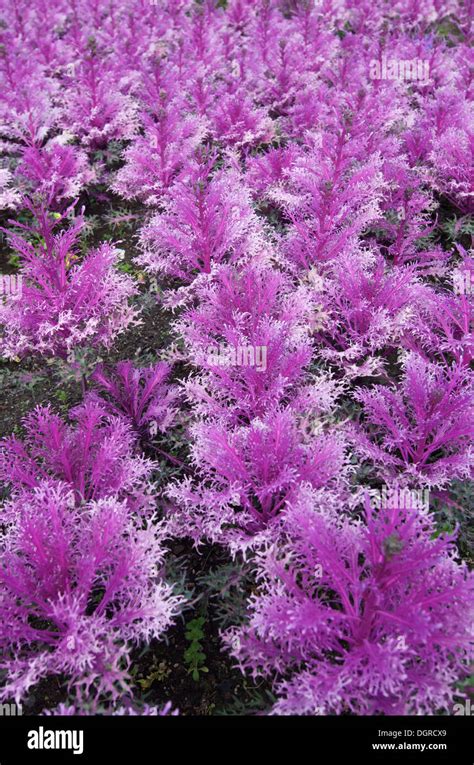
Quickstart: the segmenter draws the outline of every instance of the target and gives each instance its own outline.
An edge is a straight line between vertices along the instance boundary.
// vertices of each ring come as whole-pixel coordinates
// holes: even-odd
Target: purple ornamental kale
[[[268,115],[266,109],[255,107],[244,91],[226,94],[217,101],[217,105],[212,116],[212,131],[216,140],[230,147],[235,147],[241,149],[264,143],[270,143],[274,136],[274,127],[272,119]]]
[[[338,485],[344,478],[344,444],[341,438],[332,434],[313,435],[306,444],[298,429],[295,415],[289,410],[272,410],[264,417],[255,420],[248,426],[229,428],[218,422],[199,422],[192,427],[192,461],[196,468],[197,481],[187,478],[169,487],[168,495],[176,503],[173,514],[175,533],[193,538],[197,544],[207,538],[215,542],[229,545],[234,551],[261,542],[272,529],[275,521],[303,484],[308,484],[315,488]]]
[[[384,187],[380,157],[369,157],[364,163],[358,163],[352,153],[352,145],[348,138],[346,127],[341,129],[338,135],[322,135],[321,145],[301,155],[292,165],[287,183],[268,194],[271,200],[280,206],[291,222],[286,238],[285,251],[289,261],[301,268],[308,268],[316,262],[330,261],[352,246],[366,226],[379,217],[379,205]]]
[[[60,204],[77,197],[84,186],[91,182],[94,176],[92,169],[88,166],[87,157],[84,152],[72,146],[64,145],[58,141],[52,141],[42,147],[35,145],[29,146],[23,150],[21,163],[16,171],[16,178],[26,186],[25,192],[33,193],[42,200],[44,205],[50,209],[57,209]]]
[[[66,484],[73,493],[76,503],[113,497],[129,506],[131,510],[149,513],[153,512],[154,502],[150,493],[149,478],[154,466],[153,462],[135,453],[136,438],[130,426],[123,417],[111,416],[99,402],[89,399],[84,403],[70,411],[71,425],[65,422],[48,407],[38,407],[25,418],[23,423],[26,433],[24,441],[13,435],[0,441],[0,479],[11,486],[15,495],[31,492],[44,481],[52,480]]]
[[[175,419],[177,413],[176,408],[177,390],[167,382],[170,372],[170,366],[163,362],[144,368],[135,368],[130,360],[117,363],[113,373],[108,374],[101,364],[96,368],[91,379],[101,392],[100,402],[113,414],[119,416],[125,416],[130,422],[135,432],[142,436],[149,435],[152,430],[156,433],[166,431]]]
[[[162,545],[165,529],[153,522],[136,525],[125,502],[113,497],[76,504],[73,492],[67,486],[46,481],[38,484],[35,489],[14,499],[7,509],[7,517],[12,521],[4,525],[1,538],[0,591],[0,643],[2,654],[0,665],[3,676],[0,698],[20,702],[41,679],[51,675],[62,675],[79,700],[102,699],[116,702],[119,697],[130,692],[128,669],[131,646],[160,637],[173,620],[181,601],[158,575],[164,552]]]
[[[474,433],[474,399],[472,375],[464,366],[454,365],[447,368],[439,364],[431,363],[414,353],[408,353],[405,359],[403,380],[396,388],[377,385],[370,389],[359,388],[355,396],[363,406],[364,415],[361,426],[356,428],[354,437],[357,450],[366,458],[374,462],[385,477],[390,478],[401,474],[427,485],[440,486],[455,478],[468,478],[472,469],[472,444]]]
[[[342,254],[329,268],[320,288],[320,299],[325,313],[323,324],[317,338],[322,347],[321,355],[344,369],[345,374],[350,377],[369,376],[383,373],[385,361],[382,351],[386,352],[400,345],[405,332],[411,329],[416,307],[426,296],[428,289],[418,281],[413,268],[407,267],[391,268],[381,256],[370,252],[357,250],[347,254]]]
[[[273,197],[277,192],[279,186],[284,184],[285,180],[288,179],[291,168],[294,162],[299,156],[299,150],[292,144],[282,148],[270,148],[267,152],[248,158],[246,165],[247,167],[246,178],[256,197],[261,199],[266,198],[270,193]]]
[[[436,536],[433,520],[428,511],[389,508],[375,513],[367,503],[364,522],[354,521],[345,516],[330,498],[315,508],[310,492],[286,513],[282,541],[258,556],[259,590],[249,598],[250,620],[246,626],[229,630],[224,638],[243,671],[274,678],[277,699],[273,714],[321,715],[332,714],[438,714],[452,709],[456,680],[469,672],[469,660],[473,658],[472,635],[474,580],[465,563],[458,563],[452,537]]]
[[[376,223],[383,235],[384,241],[383,249],[392,260],[395,266],[402,266],[408,263],[415,263],[418,269],[432,272],[440,268],[448,256],[439,248],[426,249],[423,240],[432,234],[437,225],[431,220],[437,205],[432,195],[421,185],[422,179],[419,172],[411,169],[405,159],[397,157],[384,163],[384,173],[389,189],[381,206],[383,216]]]
[[[32,50],[37,48],[37,39],[31,39],[31,28],[29,36],[25,28],[14,30],[14,18],[18,11],[12,7],[11,12],[13,17],[7,27],[0,30],[0,36],[2,47],[2,55],[0,59],[0,80],[2,84],[2,97],[0,105],[0,118],[2,125],[2,136],[8,139],[4,147],[16,154],[19,142],[28,145],[37,141],[42,141],[49,132],[56,129],[59,116],[54,97],[58,90],[58,84],[53,77],[48,77],[44,65],[38,61]],[[22,7],[23,23],[27,22],[28,11],[38,17],[36,9]],[[4,7],[3,15],[8,14],[10,9]],[[27,43],[25,36],[30,38]],[[36,27],[36,22],[31,26]]]
[[[253,263],[239,269],[229,266],[220,267],[206,282],[198,282],[194,291],[198,300],[197,304],[185,311],[175,325],[177,331],[185,339],[185,353],[199,369],[198,374],[187,379],[185,387],[189,400],[194,404],[198,413],[204,416],[221,417],[244,423],[261,416],[272,406],[289,404],[305,389],[309,396],[312,388],[310,376],[304,378],[312,356],[310,332],[316,306],[309,290],[302,285],[295,287],[282,272]],[[311,403],[316,408],[314,396]]]
[[[35,217],[35,225],[16,224],[24,233],[9,232],[9,244],[20,259],[23,282],[21,295],[0,305],[0,325],[3,325],[0,340],[0,352],[8,358],[22,357],[29,354],[37,354],[67,358],[73,356],[75,349],[88,345],[109,347],[118,334],[137,321],[137,312],[127,301],[137,292],[132,279],[116,270],[117,253],[109,243],[101,245],[81,260],[78,254],[78,238],[84,223],[82,217],[76,218],[68,229],[55,230],[64,220],[65,214],[53,219],[45,208],[35,209],[28,201],[27,206]]]
[[[14,177],[11,171],[6,168],[0,168],[0,210],[9,209],[15,209],[21,205],[21,193],[13,186]]]
[[[205,121],[192,115],[183,115],[175,103],[162,108],[155,119],[145,114],[144,118],[145,132],[143,136],[137,136],[124,153],[125,164],[118,172],[112,186],[113,190],[126,199],[138,199],[148,205],[158,205],[183,166],[190,162],[206,133]]]
[[[436,291],[432,289],[425,292],[425,298],[417,307],[416,315],[405,333],[405,338],[409,340],[408,345],[422,355],[426,355],[432,360],[441,360],[448,367],[451,359],[458,365],[468,366],[474,357],[474,278],[474,259],[470,257],[463,247],[458,245],[462,259],[448,274],[450,279],[450,290]]]
[[[227,261],[249,260],[265,249],[262,233],[262,227],[252,208],[249,190],[243,185],[241,175],[230,169],[220,170],[211,178],[210,174],[215,160],[211,158],[193,165],[175,181],[167,196],[165,211],[154,217],[142,231],[141,242],[144,252],[136,260],[153,274],[167,274],[189,283],[200,273],[210,274],[213,266]]]
[[[84,58],[73,68],[68,76],[63,79],[62,116],[72,134],[80,140],[82,145],[93,151],[106,147],[108,142],[115,140],[131,139],[138,130],[137,105],[129,95],[121,91],[121,84],[119,80],[119,73],[110,67],[102,52],[98,52],[95,39],[91,38],[87,48],[83,53]]]
[[[440,136],[434,140],[430,159],[434,168],[435,186],[459,207],[463,211],[473,213],[474,207],[474,123],[471,130],[450,127]]]

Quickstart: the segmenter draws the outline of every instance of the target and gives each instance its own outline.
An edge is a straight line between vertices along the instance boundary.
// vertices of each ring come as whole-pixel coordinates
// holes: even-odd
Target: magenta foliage
[[[42,714],[46,716],[72,716],[103,715],[130,716],[179,716],[179,710],[174,709],[171,702],[168,702],[161,707],[151,706],[148,703],[138,707],[132,704],[121,704],[118,706],[105,708],[94,703],[85,704],[82,708],[75,705],[62,703],[51,710],[44,709]]]
[[[184,164],[190,161],[206,133],[205,124],[199,118],[190,116],[183,120],[181,111],[172,104],[163,108],[154,121],[150,116],[143,119],[146,129],[144,136],[138,137],[125,152],[125,166],[119,170],[113,189],[127,199],[137,198],[150,205],[157,205]]]
[[[46,75],[43,64],[27,50],[22,50],[22,37],[21,30],[7,29],[3,27],[0,33],[3,49],[0,65],[0,74],[4,91],[0,108],[2,123],[2,138],[7,137],[6,146],[13,151],[17,150],[17,140],[28,144],[42,140],[47,133],[57,125],[58,110],[54,103],[54,96],[57,91],[57,83]],[[29,11],[25,8],[16,10],[12,7],[3,9],[5,14],[17,15],[17,20],[24,12],[23,25],[27,20]],[[37,13],[33,8],[30,12]]]
[[[219,101],[213,116],[213,130],[216,140],[221,142],[228,146],[240,148],[262,143],[270,143],[274,135],[273,121],[268,117],[265,109],[254,107],[251,101],[244,92],[236,92],[224,95]]]
[[[234,548],[251,544],[253,538],[272,524],[304,482],[316,488],[337,484],[343,474],[344,456],[344,443],[335,436],[322,434],[312,438],[306,445],[299,432],[294,416],[290,410],[270,411],[265,417],[253,420],[252,425],[229,429],[216,422],[198,423],[192,427],[193,440],[192,456],[200,481],[195,484],[188,478],[170,487],[167,494],[181,505],[176,514],[176,529],[182,534],[191,536],[197,541],[206,537],[216,541],[224,540]]]
[[[43,147],[29,146],[22,152],[22,160],[17,170],[16,176],[27,185],[29,193],[35,192],[42,200],[45,206],[50,209],[57,207],[59,203],[76,198],[84,186],[91,182],[94,174],[88,165],[86,155],[80,150],[72,146],[62,144],[56,141]]]
[[[391,190],[381,206],[384,216],[379,219],[378,223],[387,241],[384,247],[395,265],[402,266],[407,263],[416,262],[420,268],[426,268],[446,259],[446,255],[439,248],[427,251],[420,247],[420,242],[432,233],[436,226],[430,218],[436,205],[431,195],[421,188],[419,174],[407,167],[408,162],[398,159],[385,163],[384,173]]]
[[[0,478],[11,486],[15,493],[30,492],[44,481],[53,480],[66,484],[73,492],[77,503],[114,497],[128,504],[130,509],[148,513],[153,510],[153,499],[149,494],[149,477],[154,466],[152,461],[134,453],[136,438],[130,426],[123,417],[111,416],[100,403],[89,398],[85,403],[70,411],[71,425],[65,422],[48,407],[38,407],[25,418],[24,423],[26,433],[24,441],[15,436],[6,437],[1,443],[0,460]]]
[[[350,154],[351,144],[347,140],[346,130],[342,128],[338,136],[322,136],[321,145],[295,161],[289,172],[288,191],[285,187],[272,191],[271,198],[280,205],[292,222],[285,247],[288,257],[300,267],[309,268],[314,262],[324,262],[333,259],[352,244],[368,224],[377,218],[383,187],[380,162],[376,155],[361,166],[355,165],[355,158]]]
[[[474,289],[474,259],[470,257],[462,246],[458,245],[462,259],[446,273],[450,283],[448,289],[425,292],[425,299],[419,303],[416,313],[416,318],[407,329],[406,334],[410,341],[409,347],[413,347],[418,352],[436,360],[440,359],[448,366],[451,358],[457,364],[468,366],[474,357]]]
[[[454,683],[466,670],[469,588],[466,570],[455,561],[453,540],[434,537],[435,527],[425,511],[354,514],[367,476],[374,480],[450,490],[450,481],[472,477],[473,258],[470,252],[473,148],[471,0],[397,0],[393,4],[363,0],[159,0],[73,0],[17,0],[3,4],[0,23],[0,208],[16,211],[20,221],[8,236],[24,282],[16,295],[0,273],[0,352],[12,362],[34,354],[74,361],[75,352],[108,350],[119,333],[138,323],[135,304],[151,305],[134,282],[117,268],[118,252],[107,242],[83,256],[79,239],[84,223],[71,204],[79,194],[90,214],[106,201],[133,208],[110,216],[115,223],[144,220],[137,234],[139,277],[175,314],[169,359],[176,360],[182,394],[179,398],[164,362],[140,369],[130,361],[96,367],[94,386],[68,423],[42,407],[26,418],[26,438],[3,441],[0,477],[11,486],[13,499],[4,507],[5,561],[13,562],[5,583],[6,623],[11,610],[15,644],[4,637],[9,687],[20,699],[31,684],[52,671],[67,674],[79,694],[74,709],[86,709],[92,687],[100,693],[88,708],[98,710],[105,693],[109,706],[129,712],[129,699],[118,699],[117,683],[125,684],[129,637],[148,640],[143,613],[133,620],[131,604],[143,603],[153,544],[145,551],[136,535],[162,532],[148,523],[154,501],[149,480],[154,465],[138,452],[159,447],[147,436],[166,433],[182,402],[192,458],[161,489],[175,535],[190,536],[197,547],[207,540],[257,559],[260,579],[250,599],[251,624],[229,635],[242,666],[276,677],[277,713],[417,713],[449,710]],[[134,589],[128,582],[101,613],[99,599],[121,576],[134,549],[144,563]],[[117,521],[117,536],[106,552],[92,523]],[[94,574],[89,552],[93,548],[111,556]],[[61,639],[87,646],[70,656]]]
[[[456,202],[460,209],[472,212],[474,208],[474,125],[469,132],[459,128],[449,128],[433,142],[433,147],[430,157],[434,170],[436,185],[448,197]]]
[[[283,184],[289,175],[289,172],[299,153],[295,146],[291,144],[284,148],[271,148],[266,153],[249,158],[247,162],[247,172],[246,177],[252,188],[257,196],[266,198],[271,196],[275,196],[279,184]]]
[[[156,433],[166,431],[173,422],[176,416],[176,401],[178,394],[177,390],[167,382],[171,370],[168,364],[161,362],[153,366],[144,368],[135,368],[131,362],[127,361],[118,363],[113,373],[108,375],[103,366],[97,367],[92,376],[92,380],[105,397],[101,397],[100,401],[113,414],[119,416],[125,416],[131,423],[134,430],[142,436],[152,430]]]
[[[309,493],[286,515],[283,541],[259,557],[259,591],[250,597],[251,611],[249,624],[229,631],[225,639],[243,670],[274,677],[277,696],[274,714],[433,714],[450,709],[453,701],[452,685],[456,678],[467,673],[472,652],[471,631],[474,578],[465,565],[457,562],[452,537],[434,537],[434,523],[428,512],[402,510],[392,507],[374,513],[367,502],[364,522],[349,520],[329,501],[316,508]]]
[[[309,380],[304,376],[312,355],[310,332],[316,307],[310,291],[302,285],[297,287],[281,272],[254,263],[238,270],[225,266],[217,270],[212,278],[196,286],[197,306],[189,308],[176,323],[176,329],[186,342],[186,351],[199,369],[199,375],[187,379],[185,386],[188,397],[195,404],[197,413],[246,422],[265,413],[274,404],[286,404],[295,399]],[[309,383],[305,388],[308,395],[307,405],[316,406],[320,392],[309,399],[312,387]]]
[[[180,602],[167,584],[157,578],[157,567],[163,559],[163,528],[153,523],[137,527],[126,504],[114,496],[78,505],[67,485],[42,482],[34,490],[15,498],[8,508],[8,516],[13,521],[4,528],[1,541],[2,557],[0,580],[2,670],[6,674],[0,696],[21,701],[32,687],[47,675],[64,675],[79,699],[100,698],[115,700],[130,689],[128,676],[129,654],[132,645],[160,636],[172,621]]]
[[[382,373],[385,361],[381,353],[400,345],[406,333],[411,330],[413,317],[418,305],[426,301],[431,297],[429,289],[417,280],[413,268],[407,267],[391,268],[381,256],[365,251],[354,251],[346,255],[342,254],[331,266],[324,278],[315,284],[324,309],[318,336],[322,348],[321,353],[323,357],[343,367],[347,377]]]
[[[64,228],[56,233],[55,229],[65,220],[65,214],[53,218],[44,207],[36,208],[27,203],[35,222],[27,225],[17,224],[22,233],[9,232],[9,244],[20,259],[22,276],[25,283],[20,295],[0,306],[0,322],[3,326],[0,348],[6,357],[21,357],[29,353],[66,358],[74,354],[74,350],[84,345],[109,346],[118,334],[137,321],[136,310],[127,303],[136,291],[131,277],[118,272],[114,267],[117,257],[114,247],[107,243],[101,245],[81,260],[78,254],[78,238],[84,223],[82,216],[75,218],[69,228]]]
[[[62,107],[67,117],[69,129],[87,148],[96,149],[106,146],[110,140],[130,139],[138,129],[137,107],[129,95],[120,90],[121,82],[117,83],[117,73],[105,65],[94,41],[91,40],[89,47],[82,62],[76,68],[73,63],[73,70],[70,78],[70,87],[67,92]]]
[[[469,477],[472,466],[472,442],[474,435],[474,419],[472,377],[463,366],[455,365],[447,368],[424,360],[415,354],[409,354],[405,360],[403,381],[395,388],[378,385],[371,389],[359,389],[355,397],[363,404],[364,414],[363,425],[355,431],[355,444],[362,454],[375,462],[383,474],[392,475],[403,472],[423,483],[440,486],[453,478]]]
[[[231,169],[222,170],[210,177],[214,158],[191,165],[175,182],[169,192],[163,213],[157,215],[142,231],[141,242],[145,252],[137,260],[154,274],[168,274],[190,283],[198,273],[211,273],[212,267],[228,260],[233,262],[258,255],[265,247],[262,235],[262,227],[251,206],[250,194],[243,184],[241,176]]]
[[[428,341],[432,351],[451,355],[456,363],[469,365],[474,357],[474,304],[473,293],[455,295],[449,294],[441,296],[434,302],[429,318],[432,330]],[[462,268],[453,276],[462,282],[467,272],[473,275],[468,278],[474,283],[474,273],[472,268],[468,271]]]
[[[127,149],[124,156],[125,164],[118,172],[113,185],[113,190],[127,199],[137,198],[149,205],[157,205],[184,164],[190,160],[206,134],[205,123],[197,117],[189,116],[183,120],[181,111],[173,103],[163,108],[154,120],[149,116],[144,118],[145,134],[137,138]]]
[[[15,209],[20,206],[21,198],[21,194],[14,184],[14,177],[11,171],[5,168],[0,168],[0,209]]]

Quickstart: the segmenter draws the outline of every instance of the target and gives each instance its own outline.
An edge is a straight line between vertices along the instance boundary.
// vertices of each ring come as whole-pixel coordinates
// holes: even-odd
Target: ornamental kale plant
[[[153,511],[153,499],[150,493],[149,477],[154,466],[153,462],[135,452],[136,438],[130,426],[123,417],[110,415],[100,403],[89,398],[86,402],[70,411],[70,424],[66,423],[48,407],[38,407],[26,417],[23,423],[26,435],[23,441],[12,435],[0,441],[0,479],[11,486],[15,496],[30,492],[46,481],[58,481],[68,487],[78,505],[85,501],[114,497],[129,506],[132,511],[149,513]]]
[[[321,347],[321,354],[333,363],[341,366],[348,377],[382,374],[386,362],[382,352],[395,348],[402,343],[406,332],[410,332],[418,303],[429,300],[431,296],[428,288],[417,280],[413,267],[390,268],[382,256],[366,251],[353,251],[347,255],[342,254],[324,277],[324,281],[315,279],[315,286],[324,309],[318,337]]]
[[[73,357],[75,349],[87,345],[108,347],[119,333],[137,322],[137,311],[127,302],[136,292],[132,279],[116,270],[117,252],[109,243],[103,244],[81,259],[78,253],[78,238],[84,224],[83,216],[78,216],[68,228],[58,229],[67,214],[51,216],[45,207],[36,208],[26,199],[26,207],[33,216],[33,223],[16,225],[22,233],[8,232],[9,245],[19,257],[24,285],[20,297],[6,300],[0,307],[0,352],[8,358],[22,357],[28,354],[39,354],[45,356]]]
[[[257,675],[273,676],[278,699],[272,711],[276,714],[433,714],[452,708],[454,679],[467,672],[472,653],[471,628],[474,578],[465,564],[458,562],[452,536],[434,536],[434,523],[429,513],[390,507],[376,513],[366,501],[364,519],[353,520],[330,500],[315,507],[311,493],[306,493],[285,516],[283,539],[258,557],[258,592],[250,597],[251,610],[248,625],[226,631],[225,640],[242,669]]]
[[[135,524],[126,503],[115,496],[77,503],[73,492],[64,484],[42,481],[30,492],[21,494],[7,506],[1,540],[0,599],[2,614],[0,637],[2,656],[0,663],[4,677],[0,695],[1,699],[14,698],[18,704],[41,678],[51,675],[64,675],[78,700],[95,698],[115,701],[130,690],[128,671],[130,646],[161,636],[177,612],[181,600],[157,574],[163,555],[164,528],[150,521],[144,526]]]
[[[355,395],[364,407],[363,425],[355,430],[355,444],[362,454],[377,463],[382,475],[394,476],[402,472],[407,477],[428,485],[442,485],[453,478],[470,477],[472,469],[472,443],[474,435],[474,420],[472,376],[465,368],[455,365],[446,369],[440,365],[427,362],[415,354],[408,354],[404,362],[404,374],[402,382],[395,388],[377,385],[372,389],[359,389]]]
[[[351,144],[346,142],[346,134],[342,129],[339,136],[322,137],[322,146],[296,160],[289,173],[289,188],[275,191],[273,195],[274,201],[280,204],[292,224],[288,232],[285,248],[289,260],[300,267],[309,268],[313,263],[331,260],[339,253],[349,247],[368,224],[377,218],[383,185],[383,179],[380,172],[380,162],[376,156],[361,167],[354,166],[354,157],[344,155],[349,154]]]
[[[161,201],[165,201],[164,194],[186,162],[190,161],[205,136],[205,123],[197,117],[189,116],[183,120],[181,111],[175,105],[171,104],[162,108],[155,118],[145,115],[143,119],[145,127],[145,134],[136,138],[126,150],[124,156],[125,164],[118,172],[112,188],[126,199],[139,199],[148,205],[156,205]]]
[[[232,550],[258,543],[267,536],[259,534],[272,527],[274,521],[304,483],[317,488],[328,486],[336,487],[344,475],[344,441],[336,435],[322,433],[312,437],[307,444],[299,432],[296,420],[291,410],[275,410],[245,426],[228,428],[217,422],[198,422],[192,429],[192,460],[196,467],[199,480],[194,484],[189,477],[170,487],[167,494],[179,505],[174,511],[176,531],[191,537],[197,542],[204,538],[227,543]]]
[[[405,341],[407,346],[432,359],[448,365],[453,361],[457,364],[469,366],[474,356],[474,293],[469,285],[474,284],[474,263],[464,250],[465,257],[455,266],[447,272],[450,288],[437,291],[431,290],[425,291],[425,299],[417,304],[415,313],[417,321],[413,321],[405,328]]]
[[[179,176],[170,190],[165,211],[153,218],[143,231],[141,241],[144,252],[137,260],[154,274],[168,274],[190,283],[198,273],[211,273],[212,267],[226,261],[237,261],[257,256],[265,247],[262,235],[262,228],[250,204],[250,195],[243,185],[238,173],[231,170],[218,171],[216,175],[210,177],[214,162],[213,158],[189,166],[187,173]]]
[[[13,185],[14,178],[12,172],[5,168],[0,168],[0,209],[14,209],[20,205],[21,197],[20,193]]]
[[[94,38],[90,38],[83,54],[84,58],[77,66],[73,66],[71,74],[68,78],[70,82],[61,107],[67,115],[70,132],[81,141],[83,145],[90,149],[98,149],[105,146],[110,140],[129,139],[136,133],[138,125],[136,105],[127,93],[121,91],[122,82],[117,84],[117,72],[112,70],[105,63]]]
[[[96,368],[91,379],[105,396],[99,398],[99,403],[106,407],[113,415],[126,417],[130,422],[135,432],[142,436],[151,432],[166,431],[177,416],[176,406],[178,395],[176,388],[168,384],[167,379],[170,373],[170,366],[163,361],[151,367],[135,368],[132,363],[127,361],[118,363],[113,373],[109,375],[101,365]]]
[[[312,407],[316,410],[323,408],[322,399],[328,400],[338,392],[330,379],[313,381],[307,372],[312,356],[310,334],[319,308],[305,285],[293,285],[288,277],[280,271],[254,263],[238,269],[227,266],[216,269],[211,279],[195,283],[194,291],[199,303],[185,310],[174,326],[186,343],[184,355],[188,355],[199,370],[198,374],[189,377],[185,384],[186,395],[198,414],[247,423],[254,417],[263,415],[272,406],[291,403],[297,408]]]
[[[226,94],[218,101],[218,105],[213,115],[213,133],[216,140],[230,147],[242,148],[262,143],[270,143],[274,136],[274,130],[273,123],[265,109],[255,107],[243,90]]]
[[[16,176],[24,187],[24,192],[28,191],[30,195],[34,192],[48,209],[55,209],[68,200],[75,199],[84,186],[91,182],[94,176],[92,169],[88,166],[87,157],[84,152],[72,146],[63,144],[59,141],[52,141],[43,147],[35,145],[26,147],[22,153],[22,160],[16,171]]]

